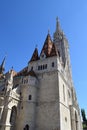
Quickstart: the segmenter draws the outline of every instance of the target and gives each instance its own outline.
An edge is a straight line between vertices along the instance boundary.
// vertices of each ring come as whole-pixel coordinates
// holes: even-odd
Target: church
[[[28,61],[27,66],[18,72],[14,72],[13,68],[9,71],[5,73],[4,71],[5,67],[5,57],[3,60],[0,66],[0,130],[82,130],[82,125],[81,120],[80,111],[73,82],[72,78],[71,65],[70,61],[69,46],[68,41],[64,33],[61,29],[59,22],[57,17],[56,24],[56,29],[53,35],[53,40],[48,32],[41,51],[39,55],[37,46],[32,54],[31,59]]]

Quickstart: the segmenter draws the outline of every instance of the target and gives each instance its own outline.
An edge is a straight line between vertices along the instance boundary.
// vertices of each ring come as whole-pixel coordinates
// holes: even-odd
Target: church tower
[[[56,30],[53,37],[53,41],[55,44],[58,51],[60,55],[61,61],[63,65],[66,72],[66,77],[69,84],[71,85],[72,81],[71,65],[70,61],[69,46],[68,41],[64,33],[61,29],[60,24],[58,20],[58,17],[56,20]]]
[[[0,79],[0,102],[2,98],[2,93],[3,95],[3,106],[0,104],[3,108],[1,112],[0,121],[0,126],[1,130],[82,130],[81,120],[80,115],[80,111],[74,87],[72,78],[71,67],[69,51],[69,46],[68,41],[62,30],[61,30],[59,22],[57,17],[56,24],[56,28],[52,41],[50,34],[48,33],[45,40],[42,48],[40,53],[39,55],[38,50],[36,47],[26,67],[19,72],[15,74],[12,79],[11,75],[7,76],[7,78],[5,73],[5,80]],[[11,85],[9,84],[11,79]],[[6,101],[8,104],[4,104]],[[9,80],[9,76],[10,76],[10,80]]]
[[[59,89],[60,97],[60,112],[61,126],[61,130],[64,129],[65,126],[63,124],[68,121],[68,125],[71,121],[71,130],[81,130],[82,128],[80,114],[79,106],[78,106],[76,94],[74,87],[72,78],[71,65],[70,61],[69,46],[68,41],[65,36],[63,31],[61,30],[60,25],[57,17],[56,22],[56,30],[54,34],[53,41],[55,43],[58,53],[59,51],[60,56],[60,60],[62,64],[62,69],[63,70],[59,69],[59,76],[58,74],[59,80],[59,85],[60,91]],[[70,121],[69,122],[69,117],[69,116],[66,116],[65,112],[66,113],[68,114],[66,115],[70,115]],[[62,93],[63,95],[60,94]],[[65,111],[64,113],[62,112]],[[61,86],[62,84],[62,88]],[[65,119],[65,121],[63,120]],[[65,123],[66,125],[67,123]],[[62,99],[63,98],[65,99]]]
[[[37,48],[36,48],[28,65],[28,71],[33,70],[37,76],[38,82],[37,88],[36,109],[36,116],[35,114],[36,119],[34,123],[35,123],[35,130],[80,130],[82,129],[81,124],[79,108],[77,101],[75,90],[73,84],[71,70],[70,58],[69,51],[69,47],[68,42],[63,32],[60,27],[58,19],[57,18],[56,25],[56,30],[54,34],[53,41],[52,40],[50,34],[48,33],[41,51],[40,55],[38,55],[38,51]]]

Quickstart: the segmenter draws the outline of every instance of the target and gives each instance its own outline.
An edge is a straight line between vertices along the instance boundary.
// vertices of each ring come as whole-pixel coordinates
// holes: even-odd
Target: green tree
[[[87,121],[85,111],[84,109],[81,109],[81,113],[83,121],[84,122],[86,122]]]

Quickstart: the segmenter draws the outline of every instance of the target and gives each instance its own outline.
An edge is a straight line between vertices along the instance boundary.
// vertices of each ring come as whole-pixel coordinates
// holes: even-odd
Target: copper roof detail
[[[15,75],[16,77],[19,76],[25,76],[28,71],[28,67],[26,67],[23,69]]]
[[[30,75],[31,76],[36,77],[36,75],[34,71],[32,70],[31,69],[28,73],[28,67],[25,67],[25,68],[16,74],[15,77],[22,76],[26,76]]]
[[[57,53],[56,48],[54,44],[51,39],[50,34],[48,34],[44,43],[43,47],[41,51],[40,56],[44,53],[46,55],[46,59],[48,57],[54,56],[57,56]]]
[[[38,53],[38,49],[36,47],[35,49],[32,56],[30,61],[28,62],[37,61],[39,58]]]
[[[55,44],[53,43],[50,55],[50,57],[55,56],[59,55],[58,54]]]
[[[26,72],[26,76],[31,75],[29,76],[37,77],[35,72],[32,70],[30,70],[27,74]]]

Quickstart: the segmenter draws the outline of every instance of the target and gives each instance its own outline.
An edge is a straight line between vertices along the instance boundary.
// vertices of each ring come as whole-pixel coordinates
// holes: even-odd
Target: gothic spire
[[[6,56],[5,56],[0,66],[0,74],[3,74],[3,72],[5,69],[5,64]]]
[[[61,29],[60,24],[58,18],[57,16],[56,21],[56,30],[53,37],[55,38],[53,39],[54,43],[58,42],[58,41],[62,40],[63,35],[63,31]]]
[[[43,47],[41,51],[40,56],[41,57],[43,58],[45,55],[45,59],[46,58],[54,56],[57,56],[57,51],[55,45],[51,39],[51,37],[49,33],[49,30],[45,41]]]
[[[52,44],[52,42],[51,37],[49,33],[49,31],[47,35],[47,36],[42,49],[40,55],[40,56],[44,54],[43,53],[47,56],[45,57],[49,57],[51,52],[53,42]]]
[[[60,29],[60,25],[58,17],[56,19],[56,31],[57,33]]]

